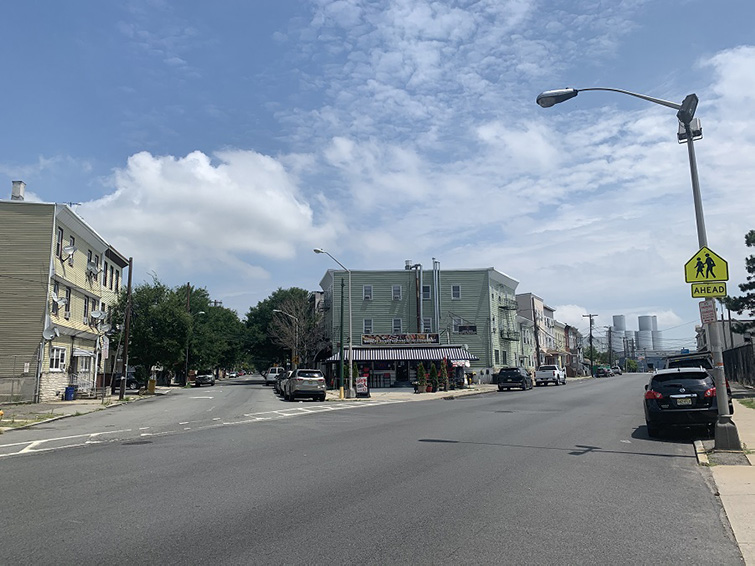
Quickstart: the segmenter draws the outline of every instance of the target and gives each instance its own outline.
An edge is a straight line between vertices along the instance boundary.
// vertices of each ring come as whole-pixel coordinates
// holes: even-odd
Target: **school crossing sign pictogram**
[[[690,283],[721,282],[729,280],[728,264],[725,260],[707,247],[703,247],[684,265],[685,275],[685,282]]]

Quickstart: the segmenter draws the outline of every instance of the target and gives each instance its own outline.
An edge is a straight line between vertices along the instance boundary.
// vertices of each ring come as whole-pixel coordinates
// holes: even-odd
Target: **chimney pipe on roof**
[[[25,192],[25,183],[22,181],[12,181],[12,189],[11,200],[18,201],[23,201]]]

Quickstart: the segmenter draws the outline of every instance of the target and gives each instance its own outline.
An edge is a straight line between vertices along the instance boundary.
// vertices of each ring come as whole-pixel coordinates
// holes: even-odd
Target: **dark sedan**
[[[531,376],[527,370],[521,367],[513,367],[509,368],[503,368],[497,373],[496,380],[499,392],[505,389],[509,390],[513,388],[518,388],[524,390],[533,388],[533,384]]]
[[[657,371],[645,387],[644,406],[648,435],[652,437],[658,436],[663,429],[675,427],[706,426],[711,432],[718,416],[716,389],[712,375],[707,369],[700,368],[676,368]],[[729,400],[729,412],[733,414],[733,405]]]

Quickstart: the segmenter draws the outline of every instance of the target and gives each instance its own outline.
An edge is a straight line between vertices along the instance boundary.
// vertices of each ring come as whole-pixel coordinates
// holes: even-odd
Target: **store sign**
[[[476,335],[477,333],[477,326],[475,325],[459,325],[458,328],[458,333],[464,335]]]
[[[416,333],[412,334],[362,334],[362,345],[393,345],[416,344],[439,344],[439,334],[435,333]]]

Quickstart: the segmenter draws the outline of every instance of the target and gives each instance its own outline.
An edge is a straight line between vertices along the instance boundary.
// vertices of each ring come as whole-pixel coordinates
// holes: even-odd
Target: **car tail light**
[[[663,395],[659,392],[658,392],[651,390],[647,390],[645,394],[645,399],[647,400],[658,399],[662,399]]]
[[[706,390],[704,394],[704,397],[707,398],[715,397],[716,395],[716,388],[714,387]]]

